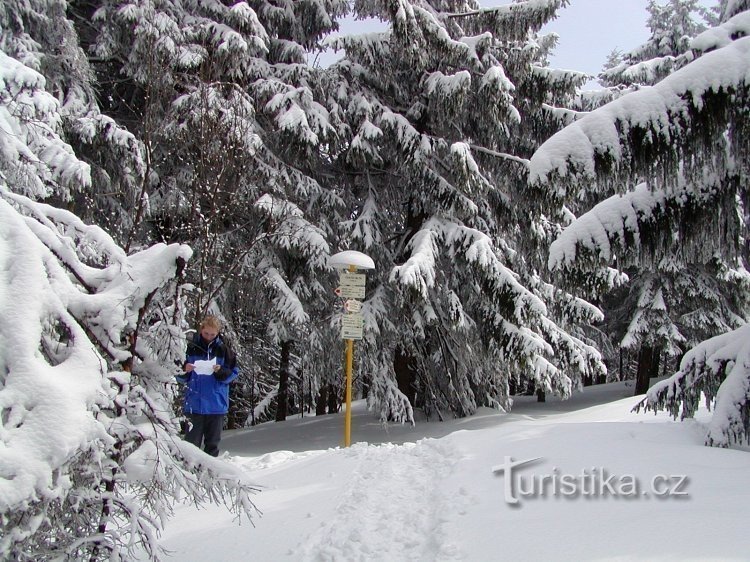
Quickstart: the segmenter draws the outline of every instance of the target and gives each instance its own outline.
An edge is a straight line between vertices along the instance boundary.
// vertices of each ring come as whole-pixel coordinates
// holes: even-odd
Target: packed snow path
[[[327,561],[334,560],[362,561],[369,560],[462,560],[458,548],[447,539],[448,535],[440,528],[450,519],[446,516],[456,508],[456,499],[448,496],[442,482],[452,471],[458,454],[450,444],[432,440],[416,442],[402,445],[385,444],[380,446],[357,445],[341,453],[354,457],[356,464],[333,515],[306,539],[294,557],[299,559]]]

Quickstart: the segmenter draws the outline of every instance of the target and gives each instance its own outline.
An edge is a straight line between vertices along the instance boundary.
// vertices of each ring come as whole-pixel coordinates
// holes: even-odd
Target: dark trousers
[[[203,443],[205,453],[217,458],[219,451],[219,445],[224,418],[224,414],[186,414],[190,423],[190,427],[185,436],[185,440],[200,448]]]

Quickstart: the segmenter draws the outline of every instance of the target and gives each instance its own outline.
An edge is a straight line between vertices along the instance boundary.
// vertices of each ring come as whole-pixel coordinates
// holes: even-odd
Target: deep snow
[[[420,422],[415,426],[381,426],[369,416],[360,400],[353,408],[353,447],[339,448],[343,433],[342,415],[307,417],[226,433],[222,445],[228,457],[265,488],[254,498],[263,515],[252,524],[234,522],[231,515],[217,506],[201,510],[180,505],[161,542],[181,562],[212,560],[429,561],[443,560],[484,561],[507,560],[541,561],[628,560],[747,560],[750,544],[746,521],[750,511],[750,455],[745,451],[703,447],[705,412],[696,421],[676,422],[664,415],[630,413],[637,400],[623,382],[589,389],[566,402],[536,403],[532,397],[518,398],[511,415],[484,410],[474,417],[446,422]],[[557,495],[521,495],[515,490],[518,505],[511,505],[505,492],[506,474],[492,471],[506,462],[505,456],[517,460],[542,459],[514,472],[513,479],[529,488],[543,477],[558,479]],[[605,478],[614,483],[615,494],[601,495]],[[564,478],[576,479],[575,495],[561,483]],[[630,477],[638,484],[637,494],[622,484]],[[659,498],[655,495],[671,488],[680,495]]]

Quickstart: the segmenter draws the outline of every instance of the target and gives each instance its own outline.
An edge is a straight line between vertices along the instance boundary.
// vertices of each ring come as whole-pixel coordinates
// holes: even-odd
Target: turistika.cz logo
[[[564,474],[555,466],[551,473],[542,475],[521,475],[518,470],[543,461],[542,457],[518,461],[507,455],[503,464],[492,467],[492,472],[504,477],[504,496],[506,503],[517,506],[520,502],[520,498],[559,497],[570,499],[583,497],[588,498],[643,498],[654,497],[662,499],[667,498],[688,498],[686,489],[690,479],[684,475],[656,475],[651,478],[649,485],[645,485],[635,476],[631,474],[618,475],[609,473],[605,468],[595,467],[584,469],[578,474]]]

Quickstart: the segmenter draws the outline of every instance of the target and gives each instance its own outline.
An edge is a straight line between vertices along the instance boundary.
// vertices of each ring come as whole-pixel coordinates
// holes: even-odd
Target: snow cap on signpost
[[[353,267],[360,269],[375,269],[375,265],[373,259],[365,254],[354,250],[348,250],[336,253],[329,258],[329,265],[338,269]]]

